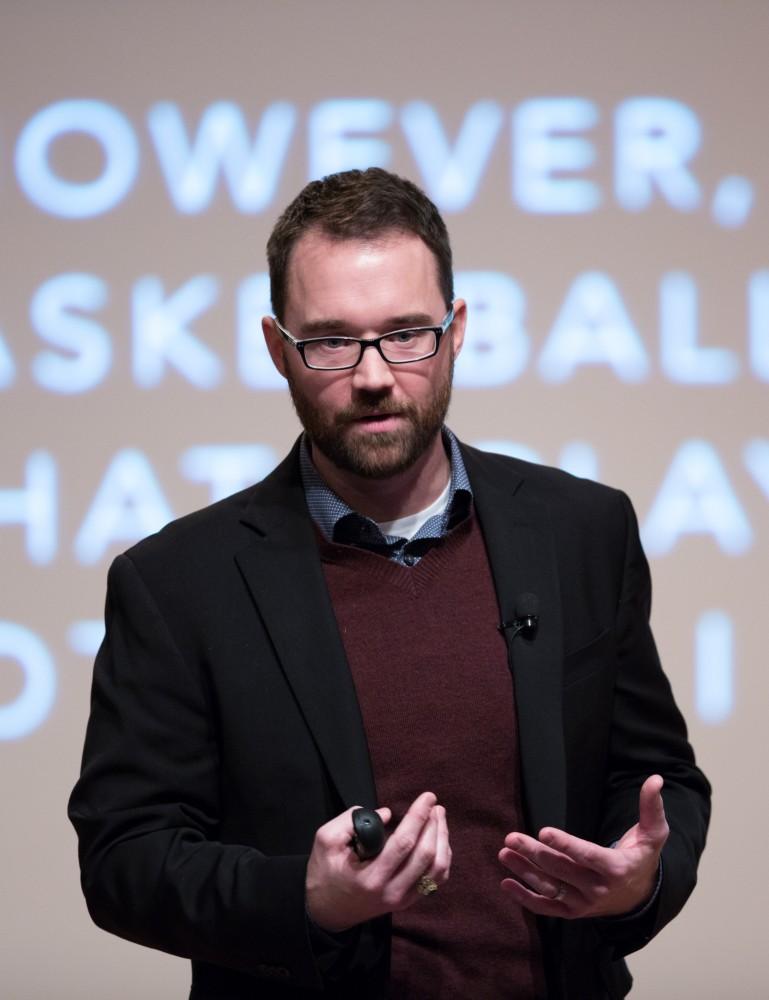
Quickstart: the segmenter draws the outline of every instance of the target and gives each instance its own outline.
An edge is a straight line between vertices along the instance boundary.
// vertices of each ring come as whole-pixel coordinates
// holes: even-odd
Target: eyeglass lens
[[[305,361],[312,367],[321,368],[342,368],[356,365],[362,355],[362,342],[356,339],[338,338],[323,338],[306,342],[304,346]],[[434,329],[397,331],[380,339],[381,350],[386,360],[397,364],[429,357],[436,349],[436,334]]]

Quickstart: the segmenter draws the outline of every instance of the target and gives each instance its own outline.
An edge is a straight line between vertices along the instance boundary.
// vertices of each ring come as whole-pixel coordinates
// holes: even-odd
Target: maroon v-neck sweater
[[[441,540],[413,567],[404,567],[380,555],[350,546],[320,541],[324,571],[358,695],[370,751],[379,804],[390,806],[397,821],[420,792],[432,790],[446,808],[453,856],[450,881],[436,893],[393,917],[391,992],[395,998],[513,997],[524,1000],[545,996],[540,947],[534,919],[502,893],[499,886],[505,871],[496,858],[507,832],[522,828],[516,716],[505,642],[497,628],[499,613],[482,535],[474,514]]]

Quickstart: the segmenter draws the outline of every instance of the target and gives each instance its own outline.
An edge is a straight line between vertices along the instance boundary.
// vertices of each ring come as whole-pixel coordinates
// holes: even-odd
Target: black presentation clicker
[[[381,851],[385,842],[385,828],[380,816],[374,810],[365,808],[356,808],[352,814],[352,821],[354,833],[351,845],[360,860],[369,860],[377,856]]]

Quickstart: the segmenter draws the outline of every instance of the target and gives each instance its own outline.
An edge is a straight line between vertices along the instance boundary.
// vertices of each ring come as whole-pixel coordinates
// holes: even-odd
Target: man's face
[[[387,478],[412,466],[435,442],[448,409],[454,358],[463,342],[465,305],[458,301],[451,335],[447,331],[436,357],[392,367],[373,349],[365,350],[357,368],[340,371],[307,370],[296,350],[281,339],[268,320],[264,328],[273,359],[288,381],[294,407],[314,447],[338,468],[366,478]],[[290,259],[285,326],[297,339],[330,335],[368,339],[397,329],[439,324],[447,311],[438,284],[434,255],[420,238],[395,232],[372,242],[356,240],[336,241],[314,230],[299,240]]]

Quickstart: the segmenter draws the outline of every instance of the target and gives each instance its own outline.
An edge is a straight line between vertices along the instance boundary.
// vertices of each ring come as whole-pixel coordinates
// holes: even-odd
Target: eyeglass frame
[[[453,303],[440,324],[411,327],[405,327],[393,330],[374,338],[360,338],[329,335],[322,337],[299,339],[295,337],[282,325],[274,315],[271,318],[278,330],[287,342],[296,348],[305,366],[312,371],[338,371],[351,370],[359,365],[367,348],[374,347],[385,362],[389,365],[397,365],[417,363],[433,357],[437,354],[443,337],[455,319]],[[352,364],[331,368],[319,367],[309,364],[305,356],[306,345],[330,339],[357,343],[360,349],[358,359]],[[381,341],[399,333],[412,332],[420,333],[430,331],[435,334],[435,347],[432,352],[418,358],[395,361],[388,359],[384,354],[381,347]]]

